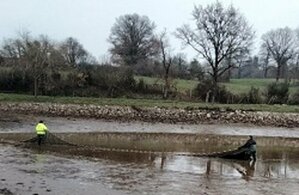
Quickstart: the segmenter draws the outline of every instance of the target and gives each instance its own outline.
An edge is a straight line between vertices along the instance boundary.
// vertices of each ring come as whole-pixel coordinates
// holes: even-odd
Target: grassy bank
[[[0,93],[0,102],[47,102],[51,103],[72,104],[82,104],[107,105],[127,106],[148,107],[156,107],[176,108],[199,109],[215,109],[238,110],[258,111],[281,112],[299,112],[299,106],[281,105],[251,104],[209,104],[197,102],[190,102],[174,100],[164,100],[142,99],[114,98],[94,98],[72,97],[58,97],[40,96],[36,98],[30,95],[8,94]]]

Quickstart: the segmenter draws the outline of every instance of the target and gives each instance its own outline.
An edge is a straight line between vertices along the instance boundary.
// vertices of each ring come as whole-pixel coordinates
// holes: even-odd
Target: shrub
[[[271,83],[271,84],[267,86],[266,100],[268,104],[283,104],[287,103],[289,94],[289,84],[287,83]]]
[[[146,85],[143,78],[142,78],[140,79],[139,79],[136,86],[136,90],[139,92],[144,92],[145,90]]]
[[[215,100],[216,102],[223,103],[234,103],[235,101],[234,95],[230,92],[227,90],[225,86],[218,86],[217,89]]]
[[[299,90],[297,90],[291,97],[288,103],[294,105],[299,105]]]
[[[245,94],[242,95],[244,96],[240,99],[242,99],[240,103],[251,104],[257,104],[262,103],[262,99],[261,94],[259,88],[256,88],[252,86],[249,92]]]
[[[25,92],[30,90],[32,86],[33,80],[31,76],[26,71],[17,69],[12,69],[10,70],[1,70],[0,73],[0,89],[1,91],[10,92]]]
[[[209,79],[206,79],[204,80],[198,84],[194,91],[195,94],[194,95],[198,97],[203,101],[206,101],[211,102],[212,100],[212,91],[213,81]],[[225,86],[218,86],[217,85],[216,90],[215,102],[224,103],[235,103],[239,101],[239,97],[233,94],[226,89]]]
[[[198,84],[194,90],[194,95],[195,97],[199,97],[201,100],[205,101],[207,99],[208,99],[207,101],[210,101],[210,96],[211,96],[213,83],[212,80],[208,79],[205,79],[198,83]]]

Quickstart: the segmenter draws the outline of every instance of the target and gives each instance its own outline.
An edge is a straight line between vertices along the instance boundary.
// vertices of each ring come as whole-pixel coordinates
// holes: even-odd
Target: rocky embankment
[[[241,123],[248,123],[263,126],[292,127],[299,127],[299,114],[295,113],[283,113],[261,112],[242,111],[238,110],[234,111],[216,110],[218,111],[204,110],[190,110],[174,108],[160,108],[156,107],[148,108],[141,108],[125,106],[107,106],[85,105],[64,104],[42,103],[0,103],[0,109],[1,115],[8,113],[13,113],[28,114],[48,116],[72,117],[89,118],[94,118],[110,120],[127,121],[136,121],[155,122],[172,123],[205,124]]]

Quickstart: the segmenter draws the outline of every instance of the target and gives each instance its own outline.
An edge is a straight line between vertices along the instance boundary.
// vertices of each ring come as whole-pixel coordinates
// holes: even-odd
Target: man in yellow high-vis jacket
[[[42,122],[44,121],[39,121],[39,122],[36,126],[35,131],[36,129],[36,133],[38,137],[38,145],[41,145],[42,140],[44,139],[48,131],[48,129],[44,123]]]

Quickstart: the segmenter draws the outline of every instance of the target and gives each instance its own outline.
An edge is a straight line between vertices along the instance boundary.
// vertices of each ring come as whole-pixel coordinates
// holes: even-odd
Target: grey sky
[[[106,54],[109,47],[107,40],[112,26],[118,16],[129,13],[137,13],[141,15],[147,15],[150,19],[156,23],[158,31],[167,28],[168,32],[172,32],[184,23],[191,23],[191,15],[194,5],[200,4],[204,5],[213,1],[205,0],[0,0],[0,39],[14,37],[17,31],[25,30],[29,30],[33,35],[46,34],[55,40],[61,40],[67,37],[72,36],[78,39],[84,46],[89,51],[96,57]],[[270,29],[288,26],[292,28],[299,28],[299,0],[221,0],[227,5],[231,3],[243,13],[256,32],[256,42],[258,43],[261,35]],[[171,37],[171,42],[176,51],[181,51],[180,41]],[[188,49],[181,52],[188,53],[189,58],[193,57],[194,53]]]

